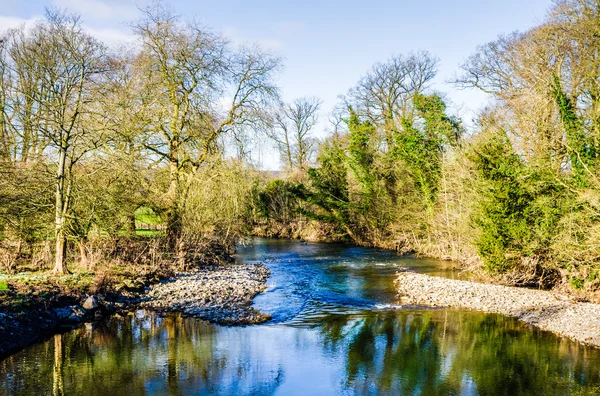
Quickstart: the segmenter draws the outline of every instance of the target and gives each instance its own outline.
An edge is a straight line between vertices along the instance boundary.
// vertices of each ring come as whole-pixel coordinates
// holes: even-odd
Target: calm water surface
[[[0,362],[0,395],[337,395],[356,394],[379,395],[391,394],[430,395],[600,394],[600,352],[528,327],[510,318],[457,310],[430,310],[417,307],[399,307],[393,287],[394,273],[403,269],[451,277],[458,277],[451,264],[429,260],[399,257],[390,252],[339,245],[310,244],[294,241],[258,239],[239,249],[239,260],[247,262],[265,261],[272,271],[267,292],[255,298],[255,307],[273,315],[272,323],[243,327],[220,327],[194,319],[184,319],[176,315],[164,317],[142,312],[87,325],[31,347]]]

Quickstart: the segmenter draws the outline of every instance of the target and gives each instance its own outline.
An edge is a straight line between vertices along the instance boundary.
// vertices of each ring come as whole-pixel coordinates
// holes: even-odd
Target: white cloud
[[[10,16],[0,15],[0,33],[5,31],[11,29],[17,28],[23,26],[28,27],[32,25],[38,20],[42,18],[39,16],[35,16],[31,18],[27,19],[16,17]]]
[[[82,27],[90,34],[110,47],[115,47],[123,44],[123,45],[131,47],[135,39],[134,35],[126,29],[122,29],[106,27],[99,28],[91,27],[85,24]],[[38,21],[44,18],[41,16],[37,16],[27,19],[12,16],[0,15],[0,35],[7,30],[22,27],[20,26],[31,27],[37,21]]]
[[[130,31],[118,29],[110,28],[93,28],[83,25],[84,29],[93,36],[108,46],[113,48],[122,45],[129,46],[134,43],[135,37]]]
[[[85,20],[94,21],[123,21],[133,19],[138,15],[138,7],[139,1],[131,0],[52,0],[52,4],[57,7],[62,9],[66,9],[71,12],[82,15]]]

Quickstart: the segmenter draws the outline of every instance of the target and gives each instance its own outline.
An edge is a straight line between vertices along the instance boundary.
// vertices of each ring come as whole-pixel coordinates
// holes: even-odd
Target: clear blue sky
[[[255,42],[284,56],[285,68],[279,79],[284,99],[289,100],[302,96],[319,96],[323,101],[323,120],[336,103],[338,95],[346,93],[375,62],[387,60],[391,55],[426,49],[440,58],[438,77],[434,88],[447,93],[456,111],[468,122],[485,101],[485,95],[472,90],[460,91],[444,82],[458,72],[459,65],[480,45],[495,39],[498,35],[527,29],[541,22],[552,2],[548,0],[447,0],[411,1],[402,0],[340,1],[319,0],[277,1],[224,0],[218,1],[188,0],[165,1],[172,4],[176,12],[187,18],[196,18],[214,30],[226,34],[233,42]],[[0,0],[0,30],[42,15],[46,6],[55,6],[82,14],[84,25],[104,41],[113,42],[126,38],[129,33],[125,23],[136,18],[137,7],[146,4],[146,0]],[[266,160],[268,168],[275,166],[272,160]],[[315,135],[324,136],[324,131],[317,131]],[[325,128],[324,122],[318,127]]]

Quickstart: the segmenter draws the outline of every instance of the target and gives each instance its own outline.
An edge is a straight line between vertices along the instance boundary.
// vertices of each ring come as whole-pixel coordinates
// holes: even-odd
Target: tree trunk
[[[80,264],[82,268],[85,268],[89,270],[91,268],[88,268],[89,262],[85,244],[85,238],[80,238],[78,242],[79,247],[80,251]]]
[[[178,208],[176,202],[167,214],[167,226],[166,233],[168,244],[170,249],[176,249],[179,244],[179,242],[182,232],[182,228],[181,215]]]
[[[174,160],[170,162],[170,182],[168,194],[170,207],[167,213],[167,226],[166,233],[168,245],[170,249],[175,249],[177,248],[182,231],[182,222],[181,213],[179,209],[181,194],[179,174],[179,166],[178,161]],[[171,148],[171,152],[175,152],[175,148]],[[178,157],[175,153],[174,157]]]
[[[56,192],[55,203],[55,231],[56,243],[55,262],[54,273],[67,274],[66,257],[66,252],[67,244],[64,227],[66,218],[65,213],[66,200],[65,181],[66,148],[61,148],[59,154],[59,160],[57,172]]]
[[[285,130],[285,142],[286,148],[285,146],[286,153],[289,169],[290,172],[294,170],[294,166],[292,156],[292,149],[290,145],[289,138],[287,130]]]
[[[135,213],[131,213],[131,214],[127,216],[127,218],[125,222],[125,225],[127,233],[128,234],[132,236],[136,236],[136,222]]]
[[[66,263],[67,241],[65,236],[61,233],[57,235],[56,240],[55,265],[53,272],[61,274],[68,274]]]

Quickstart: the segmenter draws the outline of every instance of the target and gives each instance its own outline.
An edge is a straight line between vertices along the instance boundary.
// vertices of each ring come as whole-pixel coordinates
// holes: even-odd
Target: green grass
[[[137,224],[141,223],[143,228],[145,224],[150,228],[158,228],[156,227],[150,227],[153,226],[163,224],[161,217],[157,214],[149,207],[139,207],[135,212],[135,217]],[[165,235],[165,231],[162,230],[139,228],[136,231],[137,236],[152,237]]]
[[[165,231],[163,230],[153,230],[141,229],[137,229],[135,233],[139,236],[151,237],[165,235]]]
[[[4,291],[8,290],[8,283],[6,282],[0,282],[0,291]]]
[[[161,224],[162,220],[160,216],[155,213],[151,208],[147,207],[141,207],[136,210],[134,214],[137,221],[148,224]]]

